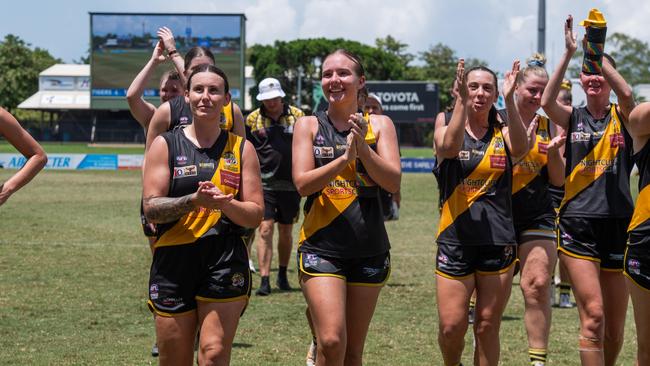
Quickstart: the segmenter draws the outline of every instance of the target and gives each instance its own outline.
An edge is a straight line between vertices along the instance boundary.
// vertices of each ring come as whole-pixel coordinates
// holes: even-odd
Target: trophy
[[[586,41],[584,44],[584,54],[582,68],[582,72],[585,74],[602,74],[602,61],[607,29],[606,22],[602,13],[597,8],[591,8],[588,18],[579,23],[586,28]]]

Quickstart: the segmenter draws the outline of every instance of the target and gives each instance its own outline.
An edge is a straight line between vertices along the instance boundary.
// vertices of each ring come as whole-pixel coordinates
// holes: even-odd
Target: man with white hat
[[[298,220],[300,197],[293,183],[291,168],[293,127],[298,118],[304,115],[301,110],[283,102],[284,92],[278,80],[274,78],[266,78],[259,83],[259,93],[256,99],[262,102],[262,106],[249,114],[246,120],[247,137],[256,149],[260,163],[265,205],[264,219],[259,228],[259,236],[257,250],[261,282],[256,294],[263,296],[271,294],[269,277],[273,248],[274,222],[278,223],[279,234],[278,249],[279,269],[276,284],[279,289],[286,291],[291,289],[287,277],[287,267],[291,256],[292,242],[292,226]]]

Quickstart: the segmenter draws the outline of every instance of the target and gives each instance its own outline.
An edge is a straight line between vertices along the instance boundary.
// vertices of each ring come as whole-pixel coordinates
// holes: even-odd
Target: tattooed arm
[[[176,198],[168,197],[170,173],[168,163],[168,159],[169,153],[167,144],[165,140],[162,136],[157,136],[151,144],[150,148],[146,151],[143,178],[144,212],[147,219],[153,223],[164,223],[173,221],[181,217],[186,213],[194,209],[190,195]]]
[[[192,199],[195,194],[194,193],[179,197],[159,197],[153,196],[144,198],[144,210],[147,220],[153,223],[166,223],[174,221],[196,208]]]

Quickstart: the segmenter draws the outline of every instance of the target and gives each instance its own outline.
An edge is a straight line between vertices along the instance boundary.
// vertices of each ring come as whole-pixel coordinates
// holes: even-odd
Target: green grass
[[[72,153],[87,154],[143,154],[144,150],[144,145],[135,144],[131,146],[127,144],[101,145],[92,146],[87,143],[76,143],[68,142],[64,143],[54,142],[39,142],[46,152],[52,154],[68,154]],[[16,149],[5,141],[0,141],[0,153],[17,153]]]
[[[140,365],[155,362],[148,354],[154,339],[153,321],[145,305],[150,253],[139,226],[138,207],[141,188],[139,172],[68,172],[44,171],[0,208],[0,347],[0,365]],[[434,273],[434,236],[437,225],[437,215],[434,210],[437,195],[433,177],[428,174],[405,174],[402,185],[403,205],[400,221],[387,224],[392,243],[393,273],[380,298],[366,344],[365,365],[442,365],[436,340],[437,318]],[[233,352],[232,365],[302,365],[310,337],[304,316],[305,304],[300,291],[275,293],[267,297],[252,297],[250,305],[240,323]],[[514,287],[501,330],[503,365],[527,365],[527,347],[522,318],[523,304],[520,291]],[[554,310],[549,365],[578,365],[577,342],[578,319],[576,310]],[[618,365],[632,365],[636,345],[631,308],[627,320],[626,340]],[[463,360],[466,365],[471,364],[471,337],[469,334]],[[290,262],[290,282],[297,288],[295,261]],[[0,182],[7,179],[14,170],[0,170]]]
[[[428,147],[411,147],[407,148],[400,148],[401,157],[408,158],[433,158],[434,156],[432,148]]]

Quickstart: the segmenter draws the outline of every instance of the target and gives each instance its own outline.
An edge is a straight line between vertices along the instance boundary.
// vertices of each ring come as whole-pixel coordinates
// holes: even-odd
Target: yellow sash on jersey
[[[516,193],[528,185],[532,180],[538,176],[542,168],[547,165],[548,158],[547,155],[547,148],[550,140],[549,137],[548,118],[541,116],[539,118],[539,124],[537,128],[538,132],[544,131],[547,133],[543,134],[537,133],[535,143],[533,147],[523,159],[513,165],[513,177],[512,194]]]
[[[503,158],[508,159],[504,146],[504,141],[501,129],[494,127],[494,135],[482,159],[477,166],[454,190],[447,200],[445,201],[441,210],[438,236],[448,227],[477,200],[483,195],[492,187],[505,171],[505,168],[495,168],[493,159],[498,158],[500,165]],[[468,189],[464,182],[470,184]]]
[[[616,105],[612,104],[611,111],[611,119],[600,140],[592,150],[576,165],[571,173],[565,180],[565,193],[560,206],[560,210],[572,199],[598,179],[605,171],[611,167],[618,153],[619,147],[622,138],[620,125],[621,123],[616,113]]]
[[[636,201],[635,208],[632,219],[628,228],[628,233],[634,229],[639,225],[650,219],[650,185],[646,185],[641,191],[638,196]]]
[[[193,243],[217,223],[221,217],[221,211],[203,208],[199,208],[186,214],[179,219],[173,227],[163,233],[154,244],[154,248],[168,246]],[[243,142],[243,138],[228,132],[228,140],[219,160],[219,164],[211,180],[224,194],[232,193],[235,197],[239,190],[241,171],[241,162],[240,147]]]
[[[232,101],[223,107],[223,109],[220,118],[220,129],[227,131],[232,131],[234,124],[234,110]]]
[[[371,146],[376,144],[376,137],[373,131],[372,126],[370,122],[370,116],[368,113],[364,113],[364,118],[368,124],[368,128],[367,132],[365,136],[365,142]],[[363,187],[369,187],[377,185],[371,177],[366,173],[357,172],[356,177],[357,178],[358,186]]]
[[[321,190],[321,194],[314,199],[301,227],[299,243],[301,243],[319,230],[329,225],[332,221],[346,210],[358,197],[357,187],[377,185],[367,174],[357,174],[356,161],[354,161],[349,164],[325,187]],[[365,141],[370,144],[376,143],[376,139],[370,123],[368,123],[368,130],[365,137]]]

